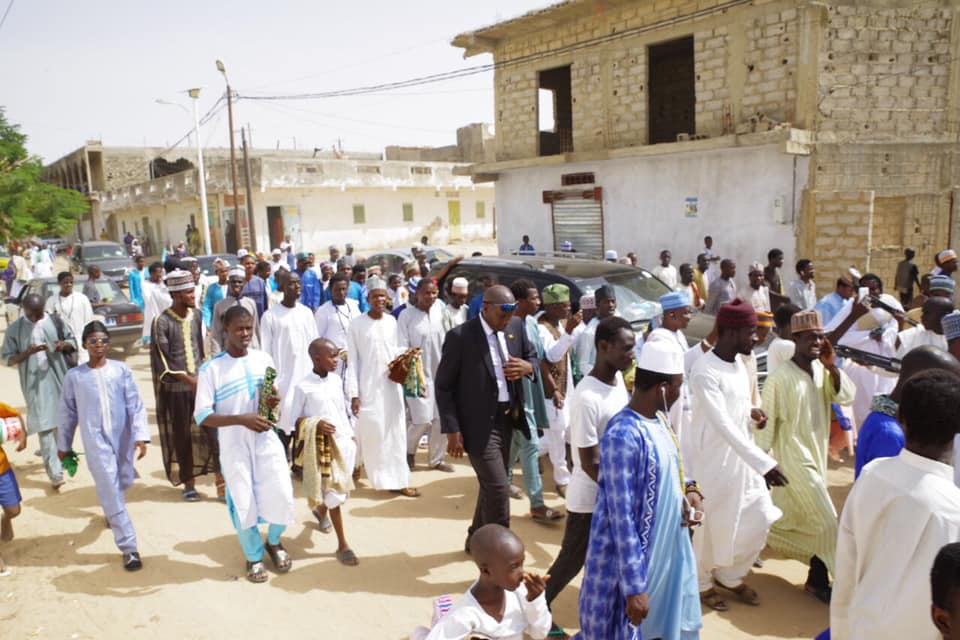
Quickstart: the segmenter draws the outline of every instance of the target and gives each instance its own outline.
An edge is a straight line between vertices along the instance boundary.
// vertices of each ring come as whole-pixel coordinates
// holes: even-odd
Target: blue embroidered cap
[[[688,295],[686,291],[675,291],[662,295],[659,300],[663,311],[667,311],[677,309],[689,307],[691,303]]]
[[[960,312],[954,311],[942,317],[941,322],[943,333],[948,342],[949,341],[960,337]]]

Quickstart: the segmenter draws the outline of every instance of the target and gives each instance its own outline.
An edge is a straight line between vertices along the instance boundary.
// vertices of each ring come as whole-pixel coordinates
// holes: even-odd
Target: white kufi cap
[[[668,342],[647,342],[642,348],[637,364],[637,369],[668,375],[683,374],[683,354]]]

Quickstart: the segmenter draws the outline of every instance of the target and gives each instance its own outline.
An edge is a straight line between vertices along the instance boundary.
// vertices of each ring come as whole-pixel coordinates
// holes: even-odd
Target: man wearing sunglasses
[[[522,320],[513,314],[517,304],[511,291],[503,285],[493,285],[484,291],[480,315],[451,330],[446,336],[435,380],[435,392],[440,414],[442,432],[447,434],[449,455],[459,459],[466,452],[477,476],[479,489],[475,513],[466,538],[483,525],[494,523],[509,527],[509,500],[507,462],[514,429],[518,430],[529,440],[531,428],[525,416],[522,378],[534,376],[539,366],[534,347],[527,337]],[[464,550],[470,551],[468,542]]]

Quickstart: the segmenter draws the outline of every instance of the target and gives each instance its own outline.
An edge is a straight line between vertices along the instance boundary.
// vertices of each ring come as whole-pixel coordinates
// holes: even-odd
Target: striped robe
[[[850,378],[840,370],[841,381],[839,393],[835,391],[832,378],[819,361],[813,361],[813,377],[790,360],[782,365],[767,378],[762,395],[762,406],[768,417],[766,428],[755,433],[757,444],[770,452],[789,481],[788,486],[772,488],[774,504],[783,511],[783,517],[774,523],[768,537],[768,546],[787,557],[808,563],[813,555],[819,557],[833,575],[838,523],[836,512],[827,489],[827,466],[830,429],[831,403],[846,405],[852,403],[856,390]]]

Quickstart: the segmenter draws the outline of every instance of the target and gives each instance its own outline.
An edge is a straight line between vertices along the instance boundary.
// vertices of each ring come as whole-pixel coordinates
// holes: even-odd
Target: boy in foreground
[[[523,543],[513,532],[499,524],[487,524],[476,530],[470,538],[471,553],[480,571],[479,578],[453,607],[430,631],[427,640],[464,640],[477,636],[498,640],[522,640],[525,633],[536,640],[545,639],[551,625],[551,615],[546,603],[544,593],[549,576],[542,576],[523,571],[525,549]]]

